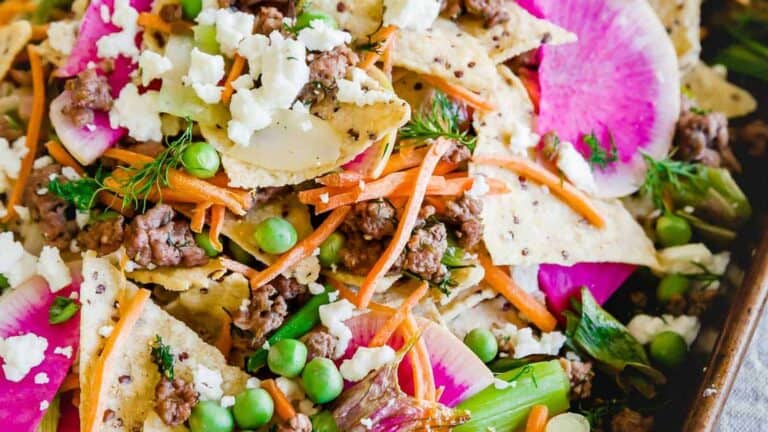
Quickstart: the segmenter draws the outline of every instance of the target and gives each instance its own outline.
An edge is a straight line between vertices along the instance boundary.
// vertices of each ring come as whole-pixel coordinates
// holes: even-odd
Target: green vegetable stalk
[[[319,307],[330,302],[327,290],[325,293],[314,296],[306,303],[278,329],[268,338],[268,344],[273,345],[282,340],[287,339],[295,339],[299,338],[310,331],[320,322],[319,313]],[[263,349],[259,349],[248,358],[246,362],[246,368],[248,372],[255,372],[266,364],[268,354],[268,350]]]
[[[60,399],[57,395],[51,402],[46,412],[38,426],[36,432],[55,432],[58,430],[58,426],[59,420],[61,416],[60,405]]]
[[[566,411],[569,407],[568,395],[570,390],[569,379],[558,360],[535,363],[498,375],[497,378],[508,383],[506,388],[495,383],[458,405],[457,409],[471,411],[471,421],[454,428],[454,432],[468,432],[492,430],[499,432],[512,432],[523,426],[532,406],[542,403],[548,407],[551,416]]]

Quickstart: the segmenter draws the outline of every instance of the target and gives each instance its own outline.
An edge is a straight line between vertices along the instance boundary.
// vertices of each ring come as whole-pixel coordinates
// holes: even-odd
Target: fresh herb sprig
[[[52,303],[49,309],[49,324],[60,324],[66,322],[76,314],[80,306],[76,301],[68,297],[57,296]]]
[[[469,135],[467,131],[461,131],[459,126],[460,122],[459,108],[442,92],[436,91],[433,97],[431,109],[426,112],[418,114],[407,124],[400,131],[400,138],[404,140],[417,140],[421,141],[443,137],[455,140],[461,144],[467,147],[470,151],[474,151],[476,144],[476,137]]]
[[[10,289],[10,284],[6,276],[0,273],[0,295],[1,295],[8,289]]]
[[[157,334],[151,349],[151,355],[152,359],[157,366],[160,373],[170,380],[174,380],[174,358],[169,345],[164,344],[162,337]]]
[[[668,158],[661,160],[657,160],[648,155],[643,153],[643,157],[648,168],[642,189],[652,200],[656,208],[660,209],[664,209],[664,188],[671,187],[678,190],[682,188],[681,182],[685,180],[695,187],[699,187],[698,164],[681,161],[672,160]]]
[[[48,191],[74,205],[78,210],[87,211],[93,207],[96,195],[102,188],[98,180],[90,177],[84,177],[76,180],[65,182],[60,182],[58,177],[50,181],[48,187]]]
[[[192,142],[193,132],[193,123],[187,118],[187,126],[182,134],[171,141],[166,137],[166,148],[156,156],[154,160],[139,168],[127,167],[122,168],[130,175],[127,179],[119,180],[119,191],[123,196],[123,206],[133,204],[135,208],[146,209],[148,198],[152,191],[169,185],[169,173],[171,169],[175,169],[181,166],[183,153]]]
[[[591,151],[587,160],[593,167],[605,168],[612,163],[618,160],[617,148],[612,134],[609,133],[610,141],[610,149],[608,150],[601,144],[594,132],[584,135],[583,141]]]

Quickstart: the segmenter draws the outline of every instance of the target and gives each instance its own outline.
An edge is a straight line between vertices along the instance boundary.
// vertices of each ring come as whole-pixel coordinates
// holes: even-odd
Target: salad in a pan
[[[633,0],[3,0],[0,12],[0,430],[14,432],[95,431],[457,431],[654,431],[653,409],[689,356],[707,311],[739,273],[729,271],[729,247],[752,213],[749,202],[732,175],[741,170],[727,122],[756,110],[755,98],[726,80],[723,68],[700,61],[700,1]],[[603,307],[616,292],[632,300],[631,315]]]

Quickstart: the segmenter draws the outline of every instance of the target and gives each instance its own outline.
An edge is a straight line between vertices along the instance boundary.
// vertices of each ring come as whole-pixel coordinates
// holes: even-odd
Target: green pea
[[[198,16],[202,9],[202,0],[180,0],[181,5],[183,14],[185,18],[192,20]]]
[[[299,375],[304,368],[306,362],[308,351],[305,345],[300,341],[293,339],[284,339],[271,346],[268,353],[267,362],[269,369],[274,373],[289,378],[293,378]]]
[[[229,253],[235,260],[244,264],[249,265],[253,263],[254,259],[252,255],[235,242],[229,239],[227,243],[227,248]]]
[[[259,388],[248,389],[238,395],[235,400],[235,404],[233,407],[233,413],[235,421],[239,429],[257,428],[269,423],[273,415],[274,409],[274,403],[268,392]]]
[[[204,250],[207,256],[211,257],[215,257],[219,255],[220,251],[216,249],[210,240],[209,231],[205,230],[200,233],[195,233],[194,237],[197,245]]]
[[[211,55],[215,55],[220,53],[220,49],[219,44],[216,39],[216,29],[214,25],[198,25],[193,27],[193,33],[195,46],[200,50]]]
[[[490,330],[483,328],[475,328],[466,335],[463,342],[485,363],[489,362],[495,358],[498,352],[498,344],[496,338]]]
[[[310,27],[312,21],[319,20],[323,21],[330,27],[337,29],[338,25],[333,17],[321,11],[317,11],[305,10],[298,15],[295,22],[294,28],[296,32],[306,28]]]
[[[259,247],[264,251],[271,254],[281,254],[288,251],[296,244],[298,237],[296,230],[291,223],[284,219],[279,217],[271,217],[264,220],[257,225],[254,232],[254,238]]]
[[[192,410],[189,422],[191,432],[230,432],[234,430],[234,422],[232,414],[228,409],[224,408],[214,401],[200,401]]]
[[[330,360],[326,358],[317,357],[307,364],[302,374],[302,380],[305,391],[310,400],[317,404],[322,404],[330,402],[337,398],[341,393],[343,389],[343,379],[335,364]]]
[[[664,277],[660,282],[657,288],[656,294],[659,301],[665,303],[669,301],[676,296],[682,296],[690,289],[690,280],[685,276],[677,274],[672,274]]]
[[[345,237],[340,232],[334,232],[322,243],[320,247],[319,260],[321,264],[326,267],[329,267],[339,262],[339,251],[343,248],[345,241]]]
[[[205,179],[213,177],[219,169],[220,165],[220,158],[218,153],[213,146],[205,142],[196,142],[189,145],[184,151],[182,155],[182,164],[189,173],[196,177]]]
[[[668,368],[673,368],[682,364],[685,359],[688,349],[684,338],[677,333],[670,331],[666,331],[660,333],[653,338],[650,344],[650,353],[653,360],[657,363]]]
[[[321,411],[311,417],[312,427],[313,432],[339,432],[339,430],[335,420],[331,412],[327,411]]]
[[[667,214],[660,217],[656,222],[656,232],[659,243],[664,247],[667,247],[683,245],[689,242],[692,236],[692,232],[689,222],[679,216]]]

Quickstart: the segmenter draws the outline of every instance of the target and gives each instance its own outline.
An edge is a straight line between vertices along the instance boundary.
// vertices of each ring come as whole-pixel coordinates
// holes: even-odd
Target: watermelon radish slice
[[[553,130],[564,140],[571,141],[583,155],[588,156],[591,151],[582,138],[593,131],[606,151],[610,151],[612,138],[616,144],[618,161],[595,171],[599,197],[624,196],[637,190],[642,183],[646,169],[641,151],[657,159],[665,156],[669,150],[679,111],[680,98],[678,65],[674,48],[663,26],[646,0],[518,0],[519,4],[535,15],[551,21],[578,35],[577,43],[554,46],[547,45],[541,48],[541,62],[539,66],[540,101],[537,131],[542,134]]]
[[[446,328],[430,321],[420,320],[418,324],[424,328],[422,335],[430,356],[436,388],[444,387],[439,402],[448,407],[453,407],[465,399],[477,393],[493,382],[493,375],[483,362]],[[366,346],[377,330],[387,319],[384,314],[370,313],[351,318],[345,322],[352,332],[353,336],[345,353],[339,361],[350,358],[359,346]],[[399,383],[403,391],[411,395],[413,394],[413,385],[410,365],[407,356],[400,365],[398,371]],[[402,338],[393,337],[389,344],[396,350],[403,346]]]
[[[381,175],[387,164],[394,148],[397,136],[397,132],[393,132],[376,142],[352,160],[343,166],[344,170],[353,171],[362,174],[367,178],[377,178]]]
[[[604,304],[612,295],[636,269],[635,265],[616,263],[580,263],[569,267],[553,264],[543,264],[539,266],[538,280],[540,289],[545,293],[549,309],[559,316],[570,307],[570,298],[578,297],[581,287],[586,286],[600,305]]]
[[[73,283],[54,294],[50,290],[45,280],[39,276],[35,276],[5,295],[0,301],[0,337],[6,338],[31,332],[48,340],[48,345],[43,362],[34,368],[19,382],[7,381],[4,375],[0,375],[0,416],[3,420],[3,430],[18,432],[34,432],[46,411],[40,409],[42,401],[52,401],[74,360],[79,338],[79,314],[62,324],[52,325],[48,322],[49,309],[56,296],[68,296],[73,292],[78,292],[82,280],[78,267],[72,267]],[[68,358],[63,355],[54,353],[55,347],[72,347],[73,355]],[[44,384],[36,384],[33,377],[43,371],[47,376],[49,381]]]

